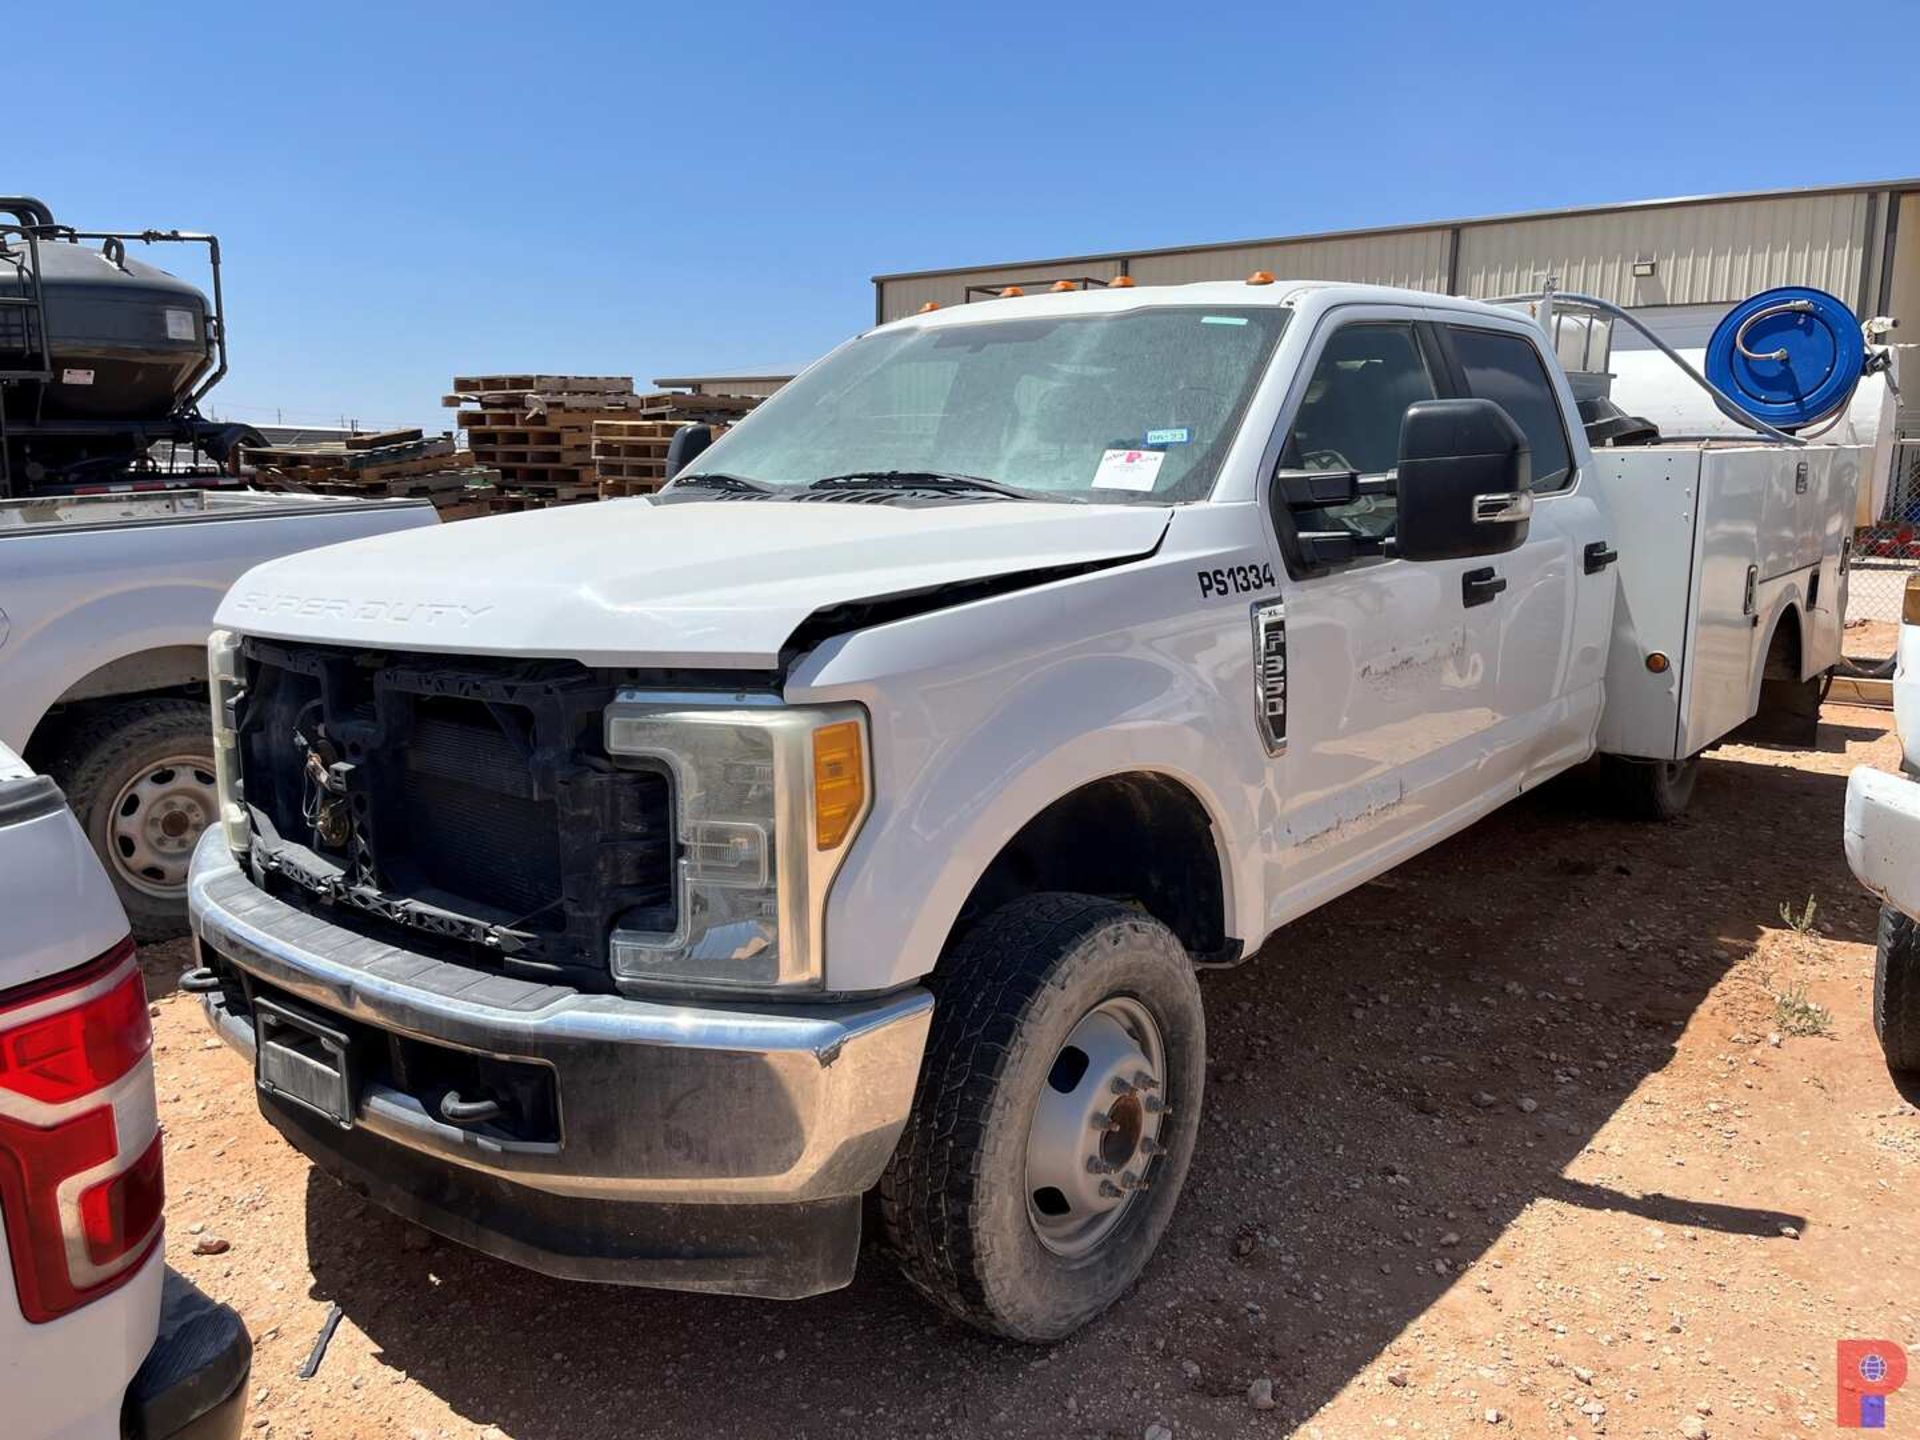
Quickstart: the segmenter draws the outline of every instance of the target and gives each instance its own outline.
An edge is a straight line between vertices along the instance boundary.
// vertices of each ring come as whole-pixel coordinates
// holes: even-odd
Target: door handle
[[[1598,541],[1587,544],[1583,551],[1585,573],[1591,574],[1599,573],[1618,560],[1618,552],[1605,541]]]
[[[1491,566],[1465,572],[1462,577],[1463,605],[1468,608],[1492,602],[1496,596],[1507,588],[1507,581],[1498,575]]]

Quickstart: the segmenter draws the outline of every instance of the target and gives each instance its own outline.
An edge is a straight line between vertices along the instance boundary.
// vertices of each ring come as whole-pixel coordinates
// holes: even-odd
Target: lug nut
[[[1115,1199],[1122,1198],[1123,1191],[1110,1180],[1102,1180],[1099,1187],[1099,1195],[1103,1198]]]
[[[1114,1133],[1121,1129],[1120,1123],[1112,1118],[1109,1112],[1095,1111],[1090,1118],[1090,1124],[1093,1129],[1102,1133]]]
[[[1098,1156],[1094,1155],[1087,1158],[1086,1167],[1088,1173],[1096,1175],[1103,1175],[1112,1173],[1115,1167]]]
[[[1149,1095],[1143,1103],[1143,1109],[1150,1114],[1171,1114],[1171,1109],[1160,1097]]]
[[[1150,1091],[1158,1090],[1160,1086],[1159,1081],[1149,1072],[1143,1070],[1136,1072],[1132,1082],[1141,1090]]]
[[[1139,1154],[1149,1159],[1164,1153],[1164,1148],[1153,1137],[1142,1137],[1138,1146]]]
[[[1135,1085],[1124,1078],[1116,1076],[1111,1080],[1111,1088],[1114,1095],[1123,1096],[1134,1093]]]
[[[1137,1173],[1129,1171],[1123,1174],[1119,1183],[1121,1190],[1129,1192],[1144,1191],[1147,1187],[1147,1183],[1139,1177]]]

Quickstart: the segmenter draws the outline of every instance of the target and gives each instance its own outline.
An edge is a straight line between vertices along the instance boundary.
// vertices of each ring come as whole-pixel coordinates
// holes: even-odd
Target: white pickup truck
[[[185,933],[185,872],[194,842],[215,809],[205,705],[205,645],[215,606],[236,577],[263,559],[436,521],[431,503],[207,490],[155,491],[0,502],[0,743],[14,748],[59,781],[109,872],[139,940]]]
[[[163,1254],[164,1177],[146,990],[124,914],[58,788],[0,744],[0,1060],[0,1431],[11,1440],[232,1440],[242,1432],[252,1345],[238,1314],[212,1301],[166,1265]]]
[[[557,1275],[791,1298],[846,1284],[854,1270],[864,1193],[876,1188],[889,1241],[920,1290],[982,1329],[1035,1342],[1069,1333],[1123,1293],[1170,1222],[1200,1127],[1206,1038],[1197,968],[1242,960],[1289,922],[1602,750],[1648,814],[1683,806],[1700,752],[1775,698],[1789,711],[1837,653],[1861,446],[1723,441],[1590,450],[1571,383],[1526,313],[1418,292],[1253,280],[1001,299],[883,325],[835,351],[699,455],[658,496],[387,537],[257,568],[226,597],[210,651],[222,819],[195,852],[189,895],[210,1021],[254,1062],[262,1110],[293,1144],[375,1200],[461,1242]]]
[[[1884,902],[1879,920],[1872,1018],[1890,1069],[1897,1073],[1920,1075],[1920,576],[1909,576],[1905,586],[1893,684],[1895,726],[1901,746],[1904,777],[1863,765],[1849,776],[1844,825],[1845,850],[1856,877]]]

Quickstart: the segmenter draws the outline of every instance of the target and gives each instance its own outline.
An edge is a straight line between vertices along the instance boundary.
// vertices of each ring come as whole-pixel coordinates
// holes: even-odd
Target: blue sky
[[[871,320],[873,273],[1727,190],[1920,175],[1920,88],[1905,81],[1920,60],[1920,12],[1901,0],[1810,31],[1806,7],[1753,3],[1657,7],[1387,4],[1045,7],[1041,6],[611,5],[164,6],[93,0],[22,7],[6,21],[9,75],[31,88],[11,109],[3,190],[41,195],[69,224],[214,230],[223,238],[234,367],[212,407],[237,418],[444,424],[438,398],[455,372],[679,373],[776,368],[805,361]]]

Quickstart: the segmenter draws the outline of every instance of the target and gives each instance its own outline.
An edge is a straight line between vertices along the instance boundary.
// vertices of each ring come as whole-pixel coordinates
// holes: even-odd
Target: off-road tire
[[[1603,779],[1615,804],[1629,818],[1664,823],[1678,819],[1688,809],[1702,764],[1697,756],[1681,761],[1655,762],[1608,756],[1603,765]]]
[[[211,724],[205,701],[163,697],[118,703],[103,708],[80,722],[64,737],[49,767],[112,881],[138,942],[153,942],[185,934],[188,929],[185,890],[172,898],[153,895],[128,883],[110,852],[110,807],[123,788],[147,765],[174,755],[200,755],[208,773],[213,770]]]
[[[1204,1084],[1205,1033],[1201,999],[1191,960],[1172,933],[1156,920],[1109,900],[1079,894],[1045,893],[1019,898],[987,917],[956,946],[935,977],[936,1005],[913,1111],[878,1191],[885,1234],[909,1281],[935,1303],[984,1332],[1025,1342],[1045,1344],[1073,1332],[1117,1301],[1146,1265],[1173,1213],[1195,1146]],[[1070,1259],[1042,1244],[1029,1218],[1025,1171],[1030,1123],[1053,1062],[1074,1026],[1095,1006],[1116,996],[1130,997],[1148,1009],[1165,1045],[1165,1119],[1146,1188],[1090,1252]]]
[[[1891,907],[1883,907],[1880,913],[1873,993],[1873,1022],[1890,1070],[1898,1073],[1920,1073],[1920,926],[1910,917]]]

